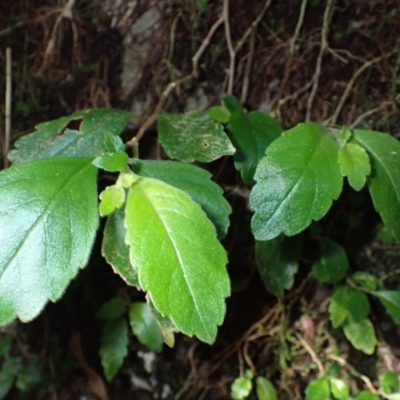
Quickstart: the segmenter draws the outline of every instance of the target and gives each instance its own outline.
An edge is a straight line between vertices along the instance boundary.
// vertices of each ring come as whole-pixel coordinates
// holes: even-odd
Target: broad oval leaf
[[[288,236],[295,235],[303,230],[314,220],[319,220],[327,213],[333,202],[341,193],[343,180],[337,160],[339,148],[337,143],[329,134],[327,129],[317,123],[303,123],[283,133],[282,137],[275,140],[267,149],[266,156],[261,159],[255,175],[256,184],[251,192],[250,203],[255,212],[252,221],[252,230],[256,240],[270,240],[282,233]]]
[[[285,289],[291,289],[294,279],[294,275],[298,269],[298,258],[300,254],[302,246],[302,240],[301,236],[289,237],[282,235],[274,239],[267,241],[256,241],[256,247],[255,254],[259,272],[264,283],[268,290],[278,297],[282,298]]]
[[[263,377],[259,376],[256,380],[256,389],[258,400],[278,400],[277,394],[275,389],[271,382],[267,379]]]
[[[364,148],[370,157],[372,170],[368,183],[369,188],[375,209],[379,212],[383,221],[392,232],[396,239],[400,241],[400,143],[394,138],[387,134],[365,130],[354,130],[354,141]]]
[[[339,400],[347,400],[349,399],[350,389],[348,384],[341,379],[335,378],[331,378],[330,381],[331,391],[334,398],[334,399]]]
[[[159,135],[159,139],[169,157],[173,158],[186,162],[198,161],[205,162],[210,162],[219,158],[224,155],[234,155],[235,149],[224,131],[222,126],[212,120],[208,114],[196,111],[188,114],[168,114],[164,113],[159,115],[157,127]]]
[[[379,400],[379,396],[369,391],[365,390],[359,392],[355,398],[355,400]]]
[[[127,170],[127,166],[129,158],[126,152],[122,151],[116,152],[107,152],[97,157],[92,163],[97,167],[103,169],[110,172],[122,172]]]
[[[339,150],[339,154],[338,159],[342,175],[347,177],[350,185],[352,188],[358,191],[362,189],[366,182],[367,176],[371,173],[371,168],[369,158],[367,153],[364,148],[354,143],[347,143]]]
[[[381,291],[372,292],[373,295],[379,298],[379,299],[387,311],[393,319],[395,323],[400,325],[400,292],[398,291],[383,290]]]
[[[1,245],[0,260],[0,326],[17,317],[24,321],[28,321],[36,317],[48,300],[56,301],[60,298],[70,281],[88,261],[98,225],[97,200],[96,169],[91,163],[92,159],[80,158],[56,158],[36,161],[9,168],[0,173],[0,241]]]
[[[333,240],[327,239],[322,244],[322,251],[321,258],[313,265],[312,270],[314,276],[319,282],[325,283],[336,284],[346,276],[349,266],[347,255],[343,247]]]
[[[399,379],[397,375],[397,374],[392,371],[386,371],[379,379],[380,383],[380,387],[383,393],[388,394],[399,392]]]
[[[270,143],[279,137],[282,133],[282,129],[276,120],[268,115],[259,111],[254,111],[247,113],[243,111],[236,111],[231,116],[229,120],[228,127],[232,142],[237,151],[234,155],[235,166],[241,173],[242,178],[245,183],[249,184],[253,183],[253,177],[260,159],[265,155],[265,152]]]
[[[348,302],[349,293],[348,295],[349,288],[344,285],[340,285],[335,291],[332,296],[329,305],[329,315],[333,328],[337,328],[343,324],[347,318],[349,313],[347,306]]]
[[[231,113],[226,107],[222,106],[213,106],[208,110],[208,114],[210,118],[217,122],[222,123],[227,123],[229,120]]]
[[[101,339],[100,353],[101,361],[105,375],[108,381],[112,380],[118,372],[122,365],[125,358],[128,353],[128,329],[126,321],[120,317],[118,318],[110,319],[105,322]]]
[[[369,355],[373,354],[375,350],[375,346],[377,345],[377,341],[374,328],[370,320],[366,318],[359,323],[353,323],[348,319],[343,326],[343,330],[347,338],[352,344],[355,348]]]
[[[153,178],[160,180],[185,192],[196,202],[200,205],[217,230],[218,237],[221,238],[225,236],[230,223],[229,216],[231,212],[231,208],[229,204],[223,196],[223,191],[220,186],[210,180],[211,174],[207,171],[201,168],[188,164],[171,161],[146,161],[134,159],[130,161],[133,171],[141,176]]]
[[[127,231],[126,239],[130,247],[130,262],[138,268],[140,286],[150,294],[151,301],[161,314],[169,317],[177,328],[187,335],[195,335],[204,342],[212,343],[215,339],[218,325],[222,323],[225,313],[225,299],[230,293],[229,277],[225,268],[227,257],[225,251],[216,238],[215,229],[199,206],[184,192],[161,181],[150,178],[140,178],[130,188],[126,205],[126,213],[125,224]]]
[[[93,109],[80,111],[59,119],[42,123],[36,126],[36,131],[23,137],[16,141],[15,146],[16,149],[10,152],[8,158],[14,165],[28,162],[36,159],[56,157],[90,157],[94,158],[100,155],[107,150],[109,138],[110,134],[115,136],[119,135],[130,118],[131,114],[125,111],[110,109]]]
[[[309,383],[305,390],[305,400],[329,400],[330,396],[330,390],[328,381],[324,378],[320,378],[314,380]]]
[[[107,263],[111,265],[115,273],[119,274],[129,285],[139,287],[138,274],[137,269],[131,264],[129,256],[129,246],[125,243],[126,229],[124,224],[125,214],[125,207],[117,209],[108,217],[103,235],[102,248],[102,256],[106,259]]]
[[[151,350],[157,352],[161,352],[163,345],[163,338],[160,327],[157,322],[148,304],[141,302],[135,302],[130,305],[129,312],[129,319],[132,331],[136,336],[138,338],[139,342],[146,346]]]

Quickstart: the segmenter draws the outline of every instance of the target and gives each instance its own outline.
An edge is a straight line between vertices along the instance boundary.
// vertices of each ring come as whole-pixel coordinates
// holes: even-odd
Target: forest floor
[[[13,84],[13,141],[32,130],[37,123],[61,117],[84,108],[117,108],[132,111],[133,118],[123,135],[128,140],[156,110],[179,112],[219,105],[224,94],[235,94],[248,109],[267,112],[288,128],[305,121],[372,129],[400,137],[400,4],[398,0],[279,0],[118,0],[71,1],[43,0],[17,0],[0,4],[0,65],[5,66],[6,47],[12,48]],[[247,202],[249,190],[242,183],[230,161],[223,159],[209,165],[234,209],[229,233],[223,242],[230,255],[229,269],[234,294],[227,300],[227,315],[214,346],[178,334],[175,347],[154,356],[132,338],[129,354],[118,376],[109,384],[104,378],[98,354],[101,326],[94,316],[99,306],[124,288],[124,284],[101,259],[93,259],[72,283],[61,301],[48,306],[37,319],[27,324],[16,322],[3,329],[2,335],[12,334],[15,340],[6,355],[21,359],[32,369],[25,386],[14,387],[7,398],[67,400],[72,399],[230,399],[230,384],[248,369],[256,375],[269,376],[282,400],[303,399],[306,384],[335,363],[340,365],[352,389],[375,388],[380,371],[390,369],[400,374],[400,329],[387,318],[379,307],[373,307],[373,319],[380,336],[379,350],[371,357],[352,349],[341,334],[329,327],[327,305],[332,288],[316,283],[309,273],[314,249],[306,249],[294,286],[280,301],[266,291],[257,273],[254,258],[254,240],[248,227],[251,215]],[[358,233],[342,232],[338,223],[335,234],[345,236],[353,269],[371,270],[379,276],[390,276],[392,288],[399,289],[398,268],[400,253],[398,245],[386,245],[376,236],[378,219],[367,202]],[[151,125],[143,140],[142,155],[151,158],[158,154],[155,128]],[[0,134],[4,124],[5,72],[0,74]],[[330,353],[328,344],[334,341],[340,350],[339,354]],[[145,357],[155,357],[150,369],[144,362]],[[143,299],[143,294],[131,290],[132,298]]]

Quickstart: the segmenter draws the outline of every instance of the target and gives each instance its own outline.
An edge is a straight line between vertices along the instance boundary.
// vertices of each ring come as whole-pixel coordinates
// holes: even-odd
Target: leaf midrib
[[[56,193],[52,200],[51,200],[47,206],[43,211],[40,216],[30,228],[26,231],[27,233],[14,253],[10,258],[2,272],[0,274],[0,279],[15,258],[23,248],[28,238],[36,228],[50,209],[52,208],[57,199],[71,183],[76,178],[80,176],[86,169],[86,168],[91,167],[91,162],[85,166],[81,169],[80,169],[78,173],[73,175]]]

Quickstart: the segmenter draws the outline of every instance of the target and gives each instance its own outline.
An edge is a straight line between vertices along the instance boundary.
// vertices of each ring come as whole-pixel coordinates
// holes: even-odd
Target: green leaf
[[[253,189],[250,198],[250,203],[255,212],[252,221],[252,230],[256,240],[269,240],[283,233],[288,236],[294,235],[305,229],[313,220],[317,221],[323,217],[332,205],[332,201],[340,195],[342,188],[342,178],[337,160],[338,154],[338,144],[329,134],[326,128],[314,123],[303,123],[285,132],[282,137],[275,140],[267,149],[266,156],[261,159],[255,175],[256,184]]]
[[[225,107],[223,106],[213,106],[208,110],[208,114],[210,118],[217,122],[222,123],[226,123],[228,122],[231,115],[230,111]]]
[[[338,161],[340,165],[341,173],[343,176],[348,178],[349,183],[352,188],[358,191],[362,189],[365,185],[367,176],[371,174],[371,167],[368,155],[364,148],[357,144],[353,143],[348,143],[339,150]]]
[[[40,160],[10,168],[0,172],[0,241],[2,248],[0,255],[0,325],[6,324],[17,316],[23,321],[29,321],[38,315],[48,300],[56,301],[61,297],[71,279],[75,277],[79,269],[84,267],[87,263],[98,227],[96,169],[91,163],[92,159],[80,158],[55,158]]]
[[[122,140],[119,136],[115,136],[109,132],[107,132],[104,141],[105,148],[107,152],[112,153],[123,151],[125,150],[125,145]]]
[[[358,323],[354,323],[349,319],[344,323],[343,330],[345,335],[355,348],[363,352],[368,355],[372,355],[375,351],[375,347],[377,344],[374,327],[369,319],[365,319]]]
[[[140,287],[149,292],[152,302],[161,314],[169,317],[177,328],[187,335],[195,335],[200,339],[211,344],[215,339],[218,325],[222,323],[225,312],[225,298],[229,295],[230,289],[229,278],[225,267],[227,260],[225,251],[216,238],[215,229],[201,209],[186,193],[163,182],[150,178],[139,178],[130,189],[126,205],[125,225],[127,229],[126,241],[130,246],[130,255],[131,263],[138,268]]]
[[[159,326],[150,308],[146,303],[141,302],[131,303],[129,311],[129,316],[131,328],[133,332],[141,343],[146,346],[151,350],[157,352],[161,352],[163,345],[163,336]]]
[[[355,400],[379,400],[379,396],[369,391],[364,390],[364,391],[359,392],[355,398]]]
[[[236,111],[243,111],[244,109],[242,104],[239,99],[232,95],[228,95],[227,97],[226,95],[223,99],[224,104],[228,110],[232,113]]]
[[[124,301],[124,300],[119,297],[115,297],[102,305],[96,314],[96,317],[100,319],[111,319],[119,317],[124,315],[126,311],[126,305]]]
[[[327,380],[323,378],[319,378],[321,379],[316,379],[310,382],[306,388],[305,392],[306,396],[305,395],[305,400],[329,400],[330,396],[330,393],[329,384]]]
[[[282,129],[276,120],[268,115],[258,111],[254,111],[247,113],[243,111],[236,111],[230,116],[228,127],[231,139],[233,144],[237,150],[234,156],[235,166],[241,173],[243,181],[248,184],[253,183],[253,177],[260,159],[264,156],[267,148],[270,144],[281,135]]]
[[[128,353],[128,329],[126,321],[122,318],[116,318],[114,319],[110,319],[105,322],[101,339],[100,356],[105,375],[108,381],[112,380],[118,372],[122,365],[125,358]]]
[[[343,125],[343,127],[339,134],[338,141],[340,145],[341,148],[345,146],[352,136],[352,132],[349,126],[345,125]]]
[[[399,381],[398,377],[394,372],[390,371],[386,371],[380,378],[380,387],[383,393],[388,394],[394,393],[399,391]]]
[[[353,283],[362,289],[366,290],[367,291],[374,291],[378,289],[380,285],[380,283],[378,279],[374,275],[361,271],[357,271],[353,274],[352,274],[350,278]]]
[[[257,241],[256,244],[255,254],[259,272],[264,283],[268,290],[281,299],[285,289],[289,289],[293,286],[294,276],[298,269],[298,258],[300,254],[302,245],[302,240],[301,236],[297,236],[289,238],[282,235],[269,241]]]
[[[107,150],[106,139],[109,134],[116,136],[119,135],[130,118],[130,113],[121,110],[105,109],[94,109],[75,112],[69,116],[37,125],[34,133],[25,136],[16,141],[15,146],[16,150],[10,152],[8,158],[14,165],[28,162],[36,159],[56,157],[82,157],[95,158]]]
[[[10,358],[5,360],[2,364],[0,372],[0,400],[5,399],[7,395],[12,387],[17,376],[22,367],[21,361],[16,358]]]
[[[362,291],[351,289],[353,288],[348,288],[347,306],[348,312],[349,317],[353,323],[359,323],[367,317],[370,312],[370,306],[369,301],[365,293],[361,292]]]
[[[210,162],[219,158],[224,155],[230,155],[234,154],[235,150],[221,125],[213,121],[208,114],[196,111],[189,114],[168,114],[164,113],[159,116],[157,127],[159,134],[159,139],[169,157],[174,158],[186,162],[198,161],[205,162]]]
[[[392,232],[396,239],[400,241],[400,182],[399,178],[400,174],[400,143],[394,138],[387,134],[372,131],[362,130],[354,130],[354,140],[361,146],[365,148],[370,157],[372,170],[369,180],[369,188],[374,206],[380,214],[383,221]]]
[[[331,391],[334,398],[334,399],[339,400],[348,400],[349,398],[350,390],[349,385],[345,383],[342,379],[335,378],[331,378],[330,381]]]
[[[347,305],[348,299],[348,292],[349,288],[347,286],[341,285],[335,291],[332,296],[330,301],[329,308],[330,319],[332,323],[333,328],[337,328],[342,325],[347,318],[349,313]]]
[[[108,217],[104,231],[102,246],[102,255],[112,267],[115,273],[119,274],[129,285],[139,287],[138,274],[137,269],[132,266],[129,256],[129,246],[125,243],[126,231],[124,224],[125,212],[125,208],[120,208]]]
[[[3,356],[8,353],[11,349],[12,343],[14,339],[14,338],[12,335],[8,334],[3,334],[0,338],[0,356]]]
[[[131,164],[134,171],[139,175],[160,180],[187,193],[194,201],[200,205],[217,230],[218,237],[221,238],[225,236],[230,223],[229,216],[231,212],[231,208],[229,204],[223,196],[223,192],[220,186],[210,180],[211,174],[204,169],[188,164],[170,161],[153,161],[131,160]]]
[[[313,265],[312,270],[314,276],[319,282],[325,283],[336,284],[344,278],[349,268],[349,264],[345,250],[336,242],[330,239],[326,239],[322,244],[322,251],[321,258]]]
[[[116,208],[120,208],[124,204],[125,198],[125,192],[123,188],[119,188],[115,186],[109,186],[100,193],[99,197],[101,201],[99,205],[99,212],[102,217],[109,215],[114,212]]]
[[[97,167],[110,172],[121,172],[126,171],[129,158],[127,154],[123,151],[105,153],[97,157],[92,163]]]
[[[275,389],[270,381],[263,377],[257,377],[256,382],[256,389],[258,400],[278,400],[277,394]]]
[[[382,290],[383,291],[378,291],[371,293],[379,299],[387,311],[393,319],[395,323],[400,325],[400,292],[396,291]]]
[[[245,376],[236,378],[233,382],[231,388],[231,396],[233,400],[241,400],[245,399],[249,396],[252,389],[252,379],[253,377],[251,371],[247,370]]]
[[[196,5],[199,10],[203,10],[207,7],[208,1],[209,0],[196,0]]]

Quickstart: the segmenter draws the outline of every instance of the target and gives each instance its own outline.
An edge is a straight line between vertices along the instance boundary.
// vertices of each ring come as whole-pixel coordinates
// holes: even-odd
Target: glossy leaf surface
[[[306,396],[305,395],[305,400],[329,400],[330,396],[330,391],[329,384],[327,380],[323,378],[319,378],[314,380],[310,382],[306,388],[305,392]]]
[[[122,318],[116,318],[114,319],[110,319],[105,322],[101,339],[100,356],[105,375],[108,381],[112,380],[118,372],[122,365],[125,358],[128,353],[128,329],[126,321]]]
[[[94,109],[76,112],[66,117],[36,125],[36,131],[17,140],[15,144],[16,150],[11,151],[8,158],[14,165],[28,162],[36,159],[56,157],[85,157],[94,158],[100,155],[107,150],[106,139],[110,134],[116,136],[120,134],[130,117],[130,113],[124,111],[111,109]]]
[[[208,111],[208,115],[215,121],[221,123],[227,123],[229,120],[231,114],[229,110],[226,107],[222,106],[212,106]]]
[[[368,154],[367,153],[364,148],[354,143],[348,143],[340,149],[339,154],[338,160],[340,165],[341,172],[343,176],[348,178],[349,183],[352,188],[356,190],[361,190],[364,186],[366,182],[367,177],[371,172],[371,168]]]
[[[397,375],[392,371],[387,371],[379,378],[381,390],[386,394],[398,392],[399,390],[399,380]]]
[[[105,153],[97,157],[93,162],[95,166],[109,172],[121,172],[126,170],[129,158],[125,151],[118,151],[120,152],[109,153],[111,152]]]
[[[116,208],[120,208],[124,203],[125,199],[125,192],[123,188],[119,188],[115,186],[109,186],[99,194],[99,198],[101,201],[99,205],[99,212],[101,216],[106,216],[112,213]]]
[[[130,247],[130,262],[138,268],[140,286],[150,294],[151,301],[161,314],[169,317],[177,328],[189,336],[194,335],[205,342],[212,343],[215,339],[218,325],[222,323],[225,313],[225,298],[229,295],[230,289],[229,279],[225,266],[227,262],[225,251],[216,238],[215,229],[202,210],[186,193],[161,181],[149,178],[139,178],[130,189],[126,205],[125,225],[127,230],[126,239]]]
[[[364,390],[364,391],[359,392],[355,398],[355,400],[379,400],[379,396],[369,391]]]
[[[256,378],[256,389],[258,400],[278,400],[277,394],[275,389],[271,382],[267,379],[261,376]]]
[[[372,131],[362,130],[354,130],[354,139],[356,143],[365,148],[370,158],[372,170],[369,180],[369,188],[375,209],[379,212],[383,221],[397,240],[400,240],[400,143],[394,138],[387,134]]]
[[[98,225],[96,169],[88,158],[57,158],[40,160],[10,168],[0,173],[0,241],[1,245],[0,260],[0,326],[17,317],[27,322],[37,316],[49,299],[55,301],[60,298],[70,281],[88,261]]]
[[[383,290],[372,293],[374,296],[378,297],[381,302],[396,324],[400,324],[400,292],[398,291]]]
[[[258,111],[254,111],[247,113],[243,111],[236,111],[231,116],[229,120],[228,127],[232,142],[236,149],[234,156],[235,166],[241,173],[243,181],[248,184],[253,183],[253,179],[256,168],[260,160],[264,155],[266,150],[270,143],[279,137],[282,133],[282,129],[276,120],[268,115]]]
[[[347,400],[349,399],[350,389],[348,384],[341,379],[335,378],[331,378],[330,381],[331,391],[334,399],[339,400]]]
[[[211,119],[209,115],[199,112],[193,112],[188,114],[168,114],[164,113],[159,116],[157,128],[159,133],[159,139],[169,157],[173,158],[186,162],[198,161],[205,162],[210,162],[219,158],[224,155],[232,155],[235,151],[235,149],[224,131],[222,126]]]
[[[255,254],[259,272],[264,283],[268,290],[278,297],[282,297],[285,289],[289,289],[293,286],[294,276],[298,269],[298,259],[301,250],[302,240],[300,236],[288,237],[282,235],[274,239],[267,241],[257,241]]]
[[[313,220],[317,221],[323,217],[340,194],[342,189],[342,178],[337,160],[339,148],[337,143],[321,125],[313,123],[303,123],[285,132],[283,136],[273,142],[268,148],[266,154],[259,163],[255,176],[257,182],[252,191],[250,198],[250,203],[255,212],[252,221],[252,230],[256,240],[269,240],[283,233],[288,236],[294,235],[305,229]]]
[[[337,328],[342,325],[347,318],[349,313],[347,305],[348,297],[348,287],[343,285],[342,285],[337,288],[333,294],[329,304],[329,309],[330,319],[332,323],[333,328]]]
[[[152,351],[159,352],[162,350],[163,342],[163,338],[160,327],[151,311],[150,307],[146,303],[140,302],[135,302],[130,305],[129,312],[129,318],[131,329],[141,343],[146,346]]]
[[[207,171],[201,168],[188,164],[170,161],[153,161],[131,160],[131,164],[134,172],[141,176],[153,178],[160,180],[187,193],[194,201],[200,205],[217,230],[218,237],[221,238],[225,236],[230,223],[229,216],[231,212],[231,208],[229,204],[223,196],[223,192],[220,186],[210,180],[211,174]]]
[[[375,350],[375,346],[377,345],[377,341],[374,328],[370,320],[369,319],[365,319],[358,323],[354,323],[349,320],[346,321],[343,328],[345,335],[355,348],[369,355],[373,354]]]
[[[322,252],[320,260],[313,265],[312,270],[314,277],[321,282],[324,283],[336,284],[345,277],[349,267],[349,264],[345,250],[335,241],[328,239],[323,242],[321,248]]]
[[[132,266],[129,256],[129,248],[125,241],[126,233],[126,229],[124,225],[125,211],[124,207],[119,209],[118,209],[108,217],[104,231],[102,246],[102,255],[112,267],[115,273],[119,274],[129,285],[139,287],[138,274],[137,269]]]

